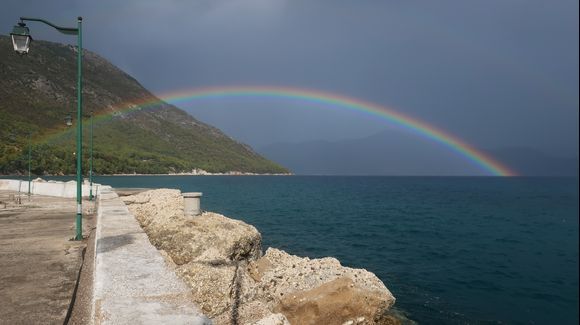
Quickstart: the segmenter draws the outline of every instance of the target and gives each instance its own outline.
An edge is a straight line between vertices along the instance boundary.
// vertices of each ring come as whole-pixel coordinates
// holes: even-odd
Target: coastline
[[[95,177],[106,176],[104,177],[113,176],[295,176],[295,173],[254,173],[246,172],[228,171],[230,172],[218,173],[213,173],[209,172],[201,173],[186,172],[182,173],[173,173],[151,174],[141,174],[137,173],[121,174],[94,174]],[[42,175],[33,175],[34,178],[49,177],[77,177],[73,174],[68,175],[50,174],[44,174]],[[26,177],[28,174],[0,174],[0,177]],[[84,178],[88,178],[85,175]]]
[[[205,211],[197,216],[184,215],[184,200],[180,190],[157,189],[120,197],[146,233],[149,240],[166,258],[166,262],[192,290],[195,303],[217,324],[299,324],[306,323],[329,324],[400,324],[406,321],[393,307],[396,299],[381,280],[374,274],[364,269],[355,269],[343,266],[336,258],[328,257],[313,259],[291,255],[282,250],[270,247],[263,251],[261,235],[254,226],[219,214]]]
[[[178,173],[156,174],[140,174],[136,173],[126,174],[108,174],[96,175],[99,176],[293,176],[296,174],[290,173],[255,173],[243,172],[229,171],[231,172],[219,173],[213,173],[207,172],[202,174],[200,173]]]

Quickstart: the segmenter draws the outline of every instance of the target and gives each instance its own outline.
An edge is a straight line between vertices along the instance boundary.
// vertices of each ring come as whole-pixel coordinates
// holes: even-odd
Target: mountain
[[[295,174],[312,175],[393,175],[397,176],[412,175],[422,176],[433,175],[439,176],[486,175],[487,173],[477,166],[438,144],[424,139],[410,133],[396,130],[388,130],[364,138],[335,141],[310,141],[298,143],[276,143],[257,149],[262,155],[288,166]],[[551,156],[530,148],[503,148],[488,151],[491,156],[511,167],[522,175],[533,176],[559,176],[578,175],[578,158],[560,158]]]
[[[524,147],[506,147],[488,151],[491,155],[517,171],[522,175],[537,176],[578,176],[579,172],[579,162],[578,157],[562,157],[554,156],[532,148]]]
[[[188,172],[195,168],[213,172],[233,171],[263,173],[287,173],[287,169],[259,155],[248,146],[236,141],[217,129],[198,120],[176,107],[161,101],[154,105],[133,110],[129,114],[126,109],[142,102],[159,100],[136,80],[95,53],[83,50],[83,113],[93,111],[96,116],[102,116],[94,126],[94,169],[97,174],[124,173],[155,173]],[[28,55],[20,56],[13,51],[9,37],[0,35],[0,145],[0,174],[17,173],[27,170],[27,134],[32,133],[32,168],[34,174],[74,174],[75,127],[65,128],[64,117],[71,113],[76,119],[76,65],[77,49],[72,46],[43,41],[33,41]],[[84,153],[88,155],[88,119],[84,121]]]
[[[396,130],[388,130],[364,138],[335,141],[310,141],[298,143],[276,143],[257,149],[262,155],[280,162],[297,174],[316,175],[393,175],[397,176],[412,175],[426,176],[431,175],[484,175],[485,173],[475,166],[447,150],[440,145],[408,133]]]

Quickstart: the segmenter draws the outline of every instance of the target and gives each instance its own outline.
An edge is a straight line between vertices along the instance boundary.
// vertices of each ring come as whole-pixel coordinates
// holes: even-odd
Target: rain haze
[[[255,85],[304,88],[338,94],[388,107],[447,131],[477,148],[491,152],[531,152],[557,158],[578,159],[578,1],[502,0],[474,1],[310,1],[258,0],[150,1],[138,0],[116,1],[20,1],[4,1],[0,15],[2,33],[7,34],[20,16],[40,16],[61,25],[74,25],[76,16],[83,15],[84,47],[101,55],[134,77],[156,95],[207,87]],[[448,174],[451,168],[459,174],[478,174],[482,171],[447,148],[369,114],[332,107],[322,107],[294,99],[250,98],[181,101],[176,105],[203,121],[219,128],[237,140],[249,144],[272,159],[289,159],[275,154],[283,151],[294,156],[290,167],[306,173],[353,173],[356,161],[332,171],[304,168],[307,148],[329,145],[348,156],[355,143],[371,139],[373,146],[356,154],[369,161],[383,159],[372,155],[402,156],[398,166],[410,165],[404,158],[422,159],[424,165],[445,165],[447,169],[414,169],[419,174]],[[75,41],[48,28],[39,28],[30,23],[33,38],[63,42]],[[376,173],[397,173],[377,169]]]

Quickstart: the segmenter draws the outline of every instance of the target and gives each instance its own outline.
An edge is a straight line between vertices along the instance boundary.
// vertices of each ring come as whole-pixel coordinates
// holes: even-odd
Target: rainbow
[[[101,114],[97,119],[104,119],[116,114],[140,110],[153,107],[164,101],[173,104],[195,100],[244,97],[259,98],[297,99],[309,103],[335,107],[353,111],[362,112],[382,119],[409,130],[414,133],[444,146],[468,160],[490,174],[496,176],[518,176],[516,172],[493,158],[457,137],[451,134],[425,122],[387,107],[337,94],[307,89],[284,87],[260,86],[224,86],[219,87],[207,87],[168,93],[158,97],[139,100],[128,102],[108,109],[113,112]]]

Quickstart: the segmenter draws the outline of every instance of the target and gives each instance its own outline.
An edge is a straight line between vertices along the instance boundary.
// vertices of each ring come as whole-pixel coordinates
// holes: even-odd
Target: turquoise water
[[[264,245],[281,248],[293,254],[313,257],[332,256],[339,258],[344,265],[368,269],[381,278],[397,298],[396,306],[405,312],[409,318],[424,324],[469,324],[502,323],[525,324],[577,324],[579,316],[578,178],[410,177],[249,177],[131,176],[127,177],[99,177],[97,181],[117,187],[164,187],[203,192],[202,208],[243,220],[256,226],[262,234]]]

